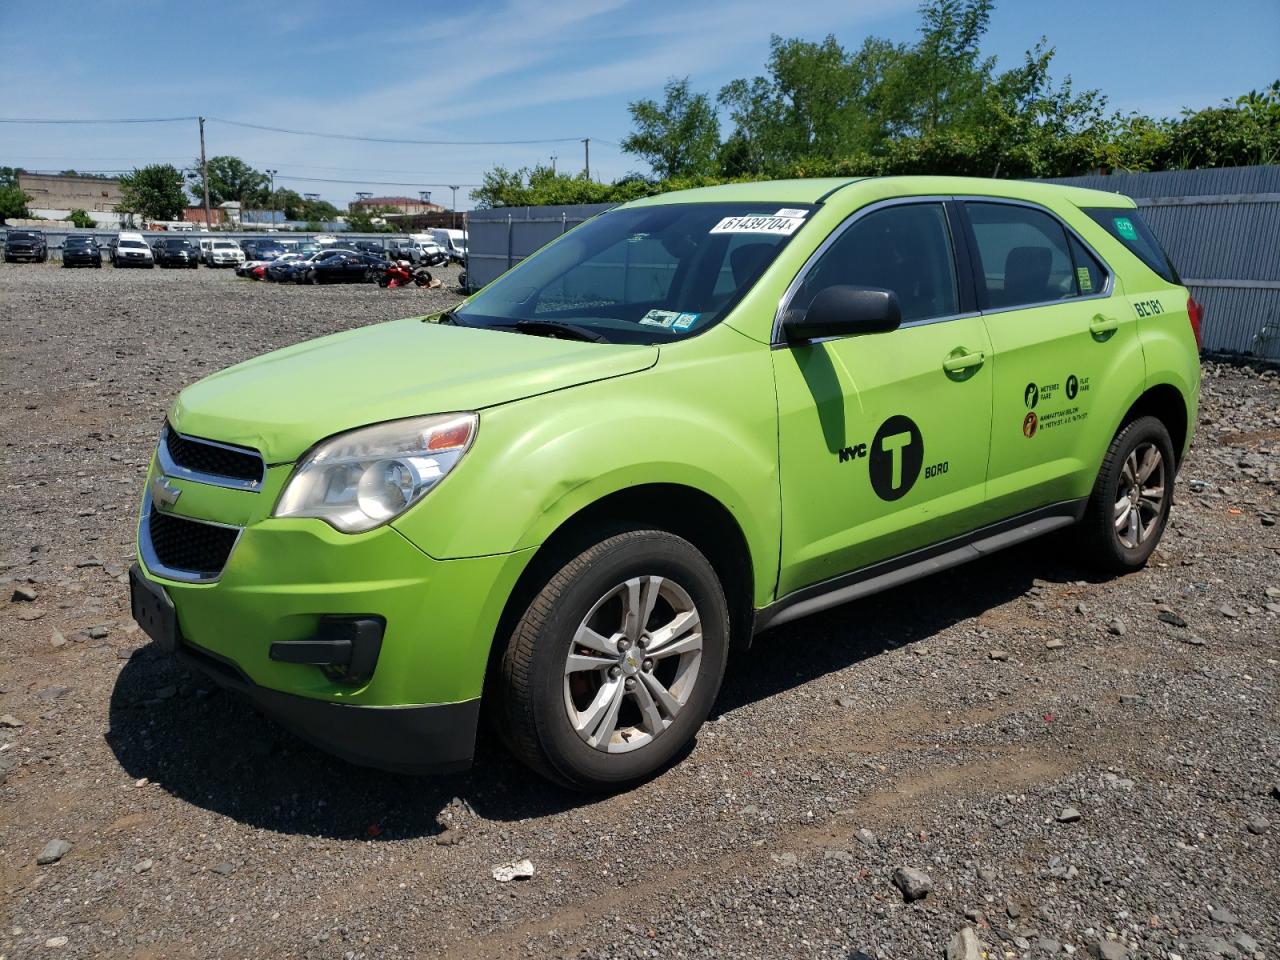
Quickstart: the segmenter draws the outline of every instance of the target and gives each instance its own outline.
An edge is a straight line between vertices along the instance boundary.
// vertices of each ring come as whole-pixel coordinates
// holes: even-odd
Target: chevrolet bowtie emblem
[[[165,475],[157,474],[151,481],[151,492],[153,501],[161,508],[172,508],[178,500],[182,491],[171,483]]]

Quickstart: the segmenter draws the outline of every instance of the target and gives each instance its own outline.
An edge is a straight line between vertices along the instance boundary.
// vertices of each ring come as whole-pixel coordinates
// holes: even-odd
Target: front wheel
[[[707,559],[690,542],[662,530],[633,530],[609,536],[562,565],[530,602],[511,635],[501,663],[498,720],[503,739],[519,759],[550,780],[581,790],[616,790],[634,784],[661,770],[688,746],[709,713],[723,678],[729,644],[728,605],[720,582]]]
[[[1161,420],[1148,416],[1137,419],[1123,427],[1114,438],[1103,459],[1080,529],[1081,540],[1087,561],[1109,573],[1128,573],[1143,567],[1159,542],[1170,512],[1176,468],[1175,454],[1169,433]]]

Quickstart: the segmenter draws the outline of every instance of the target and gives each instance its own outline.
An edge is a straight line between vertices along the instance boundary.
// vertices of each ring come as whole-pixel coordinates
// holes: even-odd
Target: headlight
[[[366,531],[394,519],[426,495],[462,458],[477,433],[478,417],[475,413],[456,413],[394,421],[347,432],[320,443],[300,462],[275,508],[275,517],[312,517],[322,519],[340,531],[350,533]]]

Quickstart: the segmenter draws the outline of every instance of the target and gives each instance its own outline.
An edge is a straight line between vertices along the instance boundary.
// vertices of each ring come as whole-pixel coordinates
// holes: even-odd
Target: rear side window
[[[979,295],[986,309],[999,310],[1080,296],[1081,290],[1066,231],[1056,219],[1044,212],[1025,206],[986,202],[965,202],[976,242],[979,272]]]
[[[1069,244],[1076,275],[1075,279],[1078,291],[1081,296],[1091,296],[1102,293],[1105,287],[1107,275],[1106,271],[1097,258],[1073,235],[1069,235]]]
[[[1181,284],[1180,277],[1162,246],[1135,209],[1127,208],[1082,208],[1084,212],[1100,225],[1113,237],[1119,241],[1162,279],[1175,284]]]
[[[959,312],[957,284],[950,233],[943,205],[931,202],[896,205],[869,213],[853,222],[816,261],[789,303],[789,310],[805,310],[819,292],[837,284],[891,289],[898,295],[903,323],[955,315]]]

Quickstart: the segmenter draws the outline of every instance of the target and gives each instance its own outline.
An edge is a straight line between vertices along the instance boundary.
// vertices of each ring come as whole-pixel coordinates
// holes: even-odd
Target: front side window
[[[955,315],[960,311],[952,244],[945,211],[940,203],[926,202],[895,205],[873,211],[853,221],[816,261],[789,302],[788,311],[805,310],[817,294],[831,286],[842,285],[890,289],[898,296],[903,323]]]
[[[631,343],[663,342],[696,334],[719,322],[752,286],[795,233],[802,228],[812,207],[777,204],[720,202],[655,205],[611,211],[582,224],[488,286],[454,314],[459,325],[548,334],[557,325],[586,331],[592,339]]]
[[[1021,205],[984,202],[965,202],[976,241],[979,278],[978,294],[985,309],[999,310],[1075,297],[1080,291],[1064,228],[1057,220],[1045,212]]]

